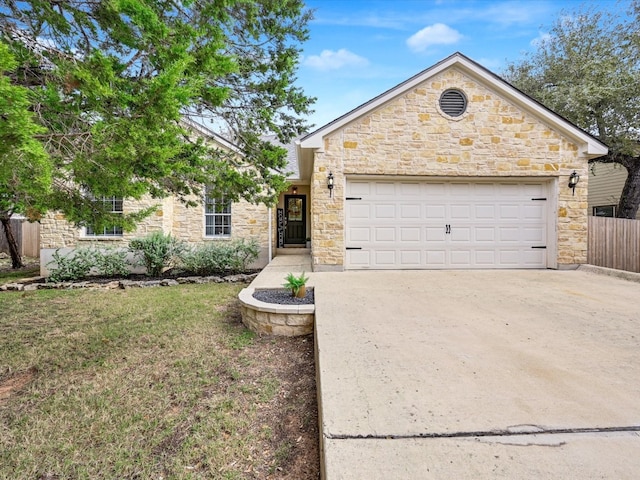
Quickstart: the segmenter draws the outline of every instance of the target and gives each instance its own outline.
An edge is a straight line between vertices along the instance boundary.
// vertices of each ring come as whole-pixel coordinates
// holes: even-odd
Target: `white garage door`
[[[544,182],[520,180],[480,181],[411,181],[350,179],[347,183],[346,208],[346,269],[402,269],[545,268],[547,264],[547,187]]]

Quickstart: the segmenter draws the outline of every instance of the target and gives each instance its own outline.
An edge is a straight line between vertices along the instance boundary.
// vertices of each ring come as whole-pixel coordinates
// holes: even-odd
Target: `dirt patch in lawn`
[[[32,381],[35,375],[35,369],[29,369],[28,371],[17,374],[2,381],[0,381],[0,404],[7,399],[13,394],[21,390]]]
[[[252,470],[250,478],[261,478],[293,480],[308,480],[320,478],[318,418],[313,334],[305,337],[281,337],[257,336],[251,344],[241,350],[248,366],[242,371],[246,382],[250,382],[252,378],[258,379],[262,377],[264,365],[269,365],[274,384],[275,392],[269,401],[259,405],[258,420],[252,426],[255,436],[267,427],[272,433],[270,440],[261,445],[256,445],[254,449],[255,454],[271,460],[261,465],[261,471]],[[239,328],[242,328],[240,312],[236,310],[228,319]]]

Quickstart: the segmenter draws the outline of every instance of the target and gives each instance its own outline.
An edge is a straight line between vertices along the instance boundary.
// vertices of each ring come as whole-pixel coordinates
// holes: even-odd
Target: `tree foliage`
[[[610,147],[609,155],[594,160],[595,162],[618,163],[626,169],[628,173],[616,215],[623,218],[635,218],[640,202],[640,2],[636,0],[629,5],[628,15],[583,9],[576,12],[565,12],[554,23],[547,37],[539,43],[536,51],[522,60],[508,66],[505,77],[518,88],[595,136]]]
[[[301,0],[41,0],[21,1],[7,0],[0,3],[0,42],[8,47],[17,64],[9,75],[13,88],[30,89],[31,107],[40,129],[24,130],[29,137],[37,139],[47,153],[53,175],[45,206],[64,212],[69,221],[98,228],[114,223],[129,230],[147,211],[113,215],[87,194],[138,199],[147,194],[158,198],[172,194],[188,203],[207,184],[231,200],[243,198],[252,202],[271,203],[285,184],[283,171],[286,151],[261,140],[261,134],[274,133],[285,143],[306,129],[302,116],[308,112],[312,100],[294,85],[300,43],[307,39],[307,23],[311,17]],[[243,155],[232,154],[194,136],[181,120],[185,117],[210,123],[238,146]],[[3,157],[1,169],[11,168],[12,157]]]
[[[15,71],[17,64],[7,45],[0,43],[0,219],[7,239],[14,269],[23,265],[11,228],[10,219],[13,214],[22,214],[32,218],[38,218],[45,209],[45,201],[50,189],[52,169],[49,159],[42,144],[33,137],[43,132],[43,128],[35,123],[30,108],[30,92],[27,88],[12,84],[7,74]]]

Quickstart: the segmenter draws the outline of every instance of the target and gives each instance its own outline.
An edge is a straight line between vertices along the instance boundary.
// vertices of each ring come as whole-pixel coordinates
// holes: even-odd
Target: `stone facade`
[[[227,241],[235,239],[256,239],[260,246],[260,255],[253,267],[262,267],[268,263],[268,208],[263,205],[254,205],[244,201],[232,204],[231,211],[231,237],[205,237],[205,222],[203,206],[187,207],[172,196],[161,200],[148,198],[138,201],[124,201],[123,208],[125,212],[137,211],[152,206],[156,207],[155,212],[138,224],[134,232],[126,232],[120,237],[85,237],[82,229],[75,227],[65,219],[63,215],[57,212],[50,213],[41,220],[41,274],[45,276],[48,272],[46,266],[55,250],[69,251],[75,248],[91,244],[106,245],[119,245],[126,246],[131,239],[143,236],[155,231],[161,231],[193,244],[215,241]]]
[[[587,158],[580,154],[577,145],[532,114],[497,94],[460,70],[453,67],[430,78],[404,94],[369,112],[324,137],[324,147],[316,151],[311,182],[311,221],[314,269],[343,269],[345,255],[344,230],[345,221],[344,188],[348,177],[357,175],[386,176],[490,178],[518,177],[539,178],[548,181],[554,198],[557,234],[556,251],[558,267],[586,263],[587,237]],[[466,95],[468,103],[466,112],[458,118],[450,117],[441,111],[438,105],[441,93],[453,87]],[[582,177],[574,196],[567,186],[569,175],[575,170]],[[327,193],[327,175],[330,170],[335,176],[335,188],[331,199]]]

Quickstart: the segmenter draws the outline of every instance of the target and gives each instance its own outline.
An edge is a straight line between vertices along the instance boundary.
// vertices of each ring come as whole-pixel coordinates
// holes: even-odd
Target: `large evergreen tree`
[[[640,4],[637,0],[629,4],[627,15],[584,10],[576,12],[565,12],[555,21],[548,37],[541,41],[536,51],[521,61],[510,65],[505,76],[515,86],[592,134],[610,147],[609,154],[593,161],[621,164],[629,172],[617,210],[617,216],[623,218],[635,218],[640,204]]]
[[[45,207],[62,211],[71,222],[97,227],[114,223],[130,229],[147,211],[114,216],[91,197],[111,196],[138,198],[148,193],[156,197],[175,195],[186,201],[201,193],[203,185],[211,185],[231,200],[243,198],[253,202],[272,202],[285,185],[285,177],[280,173],[285,162],[285,151],[261,140],[261,134],[272,133],[285,143],[305,129],[303,118],[313,101],[293,84],[301,44],[307,37],[307,24],[311,15],[301,0],[41,0],[19,1],[7,0],[0,2],[0,39],[17,63],[2,79],[30,90],[31,111],[40,130],[30,130],[31,138],[38,140],[47,153],[52,173],[50,188],[43,183],[37,211],[41,214]],[[239,146],[244,156],[230,155],[194,138],[179,120],[185,117],[208,122]],[[15,167],[19,159],[5,153],[0,159],[0,172],[12,170],[17,177],[25,173]],[[2,138],[11,144],[11,132]]]
[[[11,84],[7,74],[15,70],[16,63],[7,46],[0,43],[0,219],[9,247],[13,268],[22,267],[22,260],[11,227],[10,221],[13,214],[24,214],[36,219],[44,209],[44,203],[48,194],[51,182],[51,164],[42,144],[33,137],[45,130],[33,121],[33,114],[30,110],[29,89]]]

